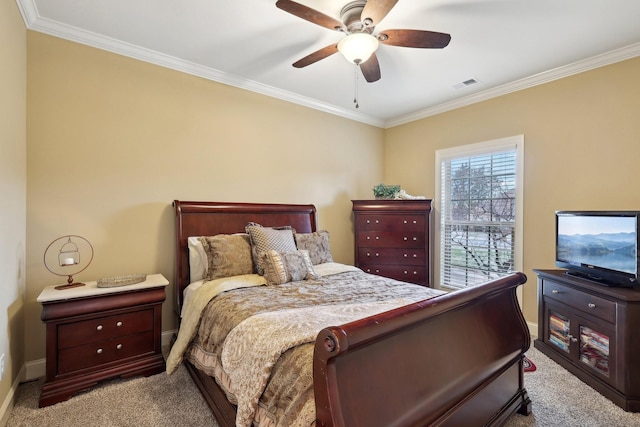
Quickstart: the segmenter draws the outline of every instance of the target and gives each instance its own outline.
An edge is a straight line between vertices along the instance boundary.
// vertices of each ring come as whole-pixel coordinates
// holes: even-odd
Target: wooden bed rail
[[[529,332],[516,297],[516,288],[528,280],[522,272],[475,287],[443,295],[343,325],[323,329],[316,340],[314,359],[315,390],[317,426],[356,426],[499,425],[515,410],[525,413],[530,412],[530,401],[523,386],[522,359],[530,344]]]

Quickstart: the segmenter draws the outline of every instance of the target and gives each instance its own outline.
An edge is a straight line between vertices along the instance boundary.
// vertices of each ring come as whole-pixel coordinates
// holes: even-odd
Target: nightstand
[[[160,274],[147,275],[145,281],[137,284],[107,288],[97,288],[97,282],[86,282],[85,286],[59,290],[52,286],[45,288],[36,300],[43,305],[42,318],[46,325],[46,379],[39,402],[41,408],[67,399],[76,393],[91,387],[100,381],[115,377],[148,376],[162,372],[165,368],[161,345],[162,304],[165,299],[165,287],[169,281]]]

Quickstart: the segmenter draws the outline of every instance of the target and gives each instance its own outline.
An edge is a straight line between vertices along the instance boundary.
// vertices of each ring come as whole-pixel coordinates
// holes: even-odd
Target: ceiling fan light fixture
[[[379,43],[377,39],[370,34],[362,32],[363,33],[356,33],[350,34],[341,40],[338,44],[338,49],[343,56],[349,61],[355,64],[360,64],[364,62],[377,50]]]

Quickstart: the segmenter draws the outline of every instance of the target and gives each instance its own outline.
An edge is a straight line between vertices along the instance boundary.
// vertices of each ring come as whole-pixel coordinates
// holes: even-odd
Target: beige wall
[[[26,360],[44,358],[45,333],[36,299],[43,287],[65,281],[49,273],[42,264],[43,252],[52,240],[66,234],[80,234],[93,244],[95,255],[92,264],[77,279],[86,280],[126,273],[162,273],[172,281],[174,272],[174,227],[171,200],[198,200],[294,203],[312,203],[317,205],[320,227],[330,230],[333,253],[338,262],[353,262],[353,240],[350,199],[370,196],[372,187],[382,179],[384,130],[296,105],[38,33],[28,31],[28,146],[27,249]],[[163,331],[175,328],[171,291],[163,311]]]
[[[537,322],[537,302],[535,268],[554,268],[554,211],[564,209],[619,209],[640,210],[640,187],[637,176],[640,153],[640,57],[414,122],[387,130],[385,137],[385,182],[401,184],[409,193],[435,196],[435,150],[521,134],[525,135],[524,212],[524,272],[530,277],[524,288],[524,314],[528,321]]]
[[[0,382],[0,425],[4,425],[9,412],[4,412],[10,405],[10,391],[24,362],[24,302],[23,297],[25,281],[26,191],[27,168],[26,163],[26,69],[27,65],[26,30],[15,2],[3,0],[0,4],[0,75],[0,191],[2,197],[2,212],[0,219],[0,355],[5,354],[5,374]]]

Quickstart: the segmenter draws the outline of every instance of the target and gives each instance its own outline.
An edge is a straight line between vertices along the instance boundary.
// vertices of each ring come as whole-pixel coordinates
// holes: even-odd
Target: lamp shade
[[[345,58],[352,63],[359,64],[364,62],[375,52],[378,47],[379,43],[375,37],[367,33],[353,33],[342,39],[338,44],[338,49]]]

